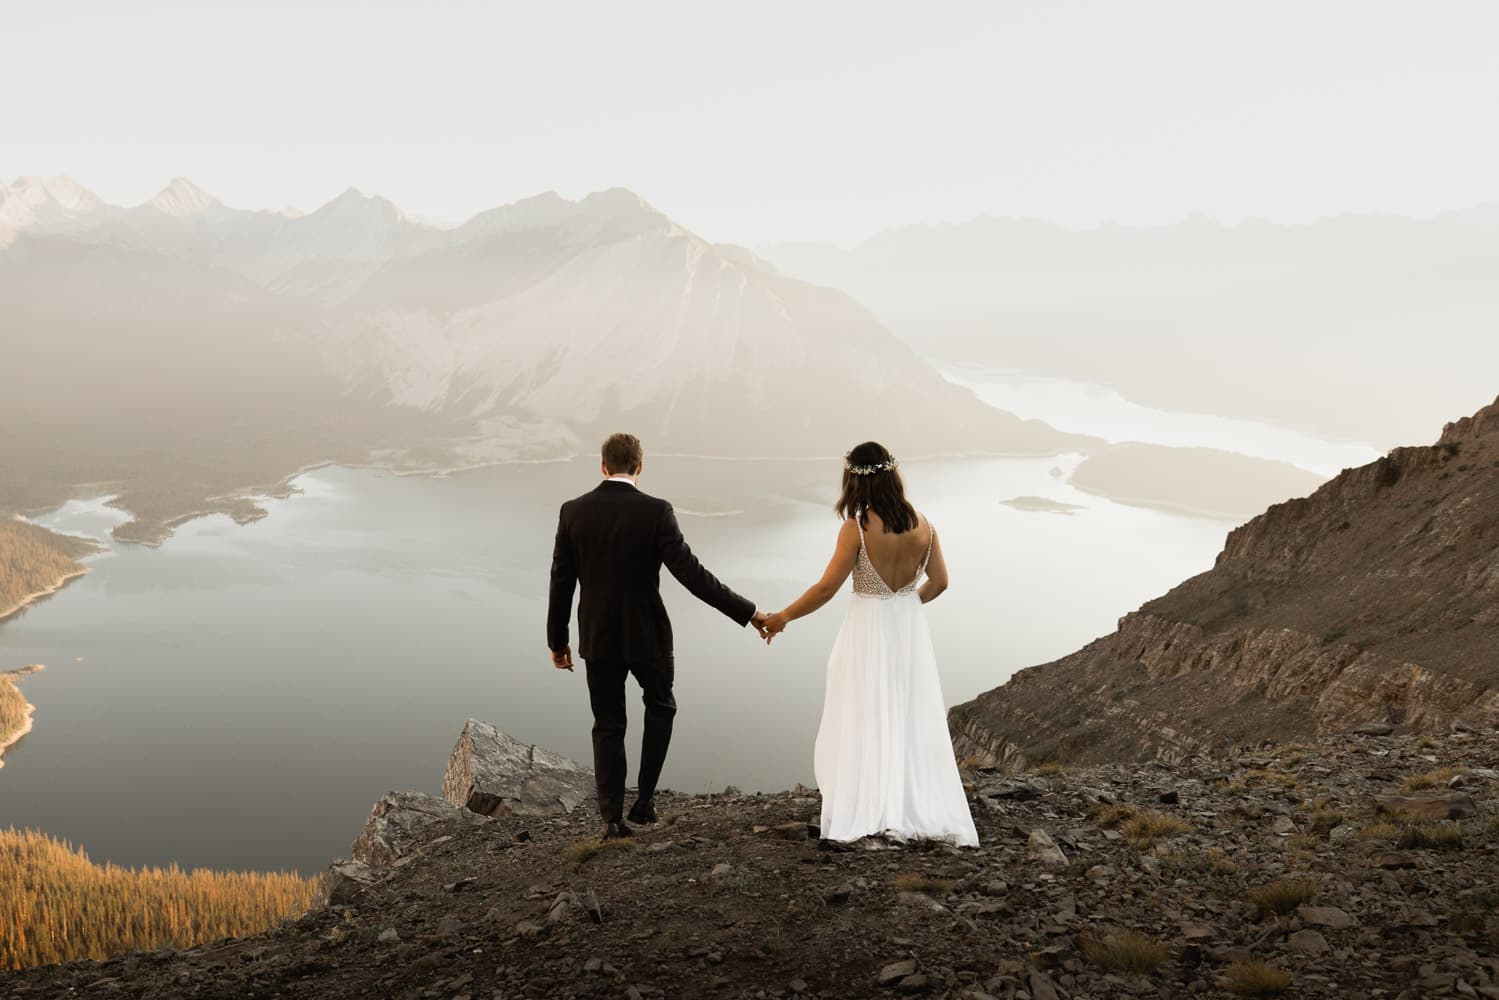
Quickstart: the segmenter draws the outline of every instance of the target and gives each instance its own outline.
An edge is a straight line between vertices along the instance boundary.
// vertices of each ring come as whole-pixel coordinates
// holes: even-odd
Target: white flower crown
[[[882,472],[891,471],[897,468],[896,460],[893,455],[886,461],[877,464],[867,465],[854,465],[845,457],[845,469],[853,475],[864,476],[871,475]]]

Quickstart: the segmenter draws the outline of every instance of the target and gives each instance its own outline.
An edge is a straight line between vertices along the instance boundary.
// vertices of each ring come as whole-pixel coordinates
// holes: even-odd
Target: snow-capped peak
[[[42,177],[38,176],[21,176],[10,187],[0,185],[0,220],[18,229],[56,222],[98,211],[104,207],[104,203],[92,192],[65,176]]]
[[[104,204],[99,197],[69,177],[59,175],[51,177],[21,176],[9,190],[12,195],[20,194],[32,199],[34,203],[49,200],[66,211],[86,211],[99,208]]]
[[[222,203],[185,178],[178,177],[171,180],[148,204],[159,211],[172,216],[183,217],[203,214],[223,207]]]

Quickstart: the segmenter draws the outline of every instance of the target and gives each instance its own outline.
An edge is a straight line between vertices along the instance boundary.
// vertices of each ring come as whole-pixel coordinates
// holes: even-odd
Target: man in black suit
[[[573,671],[569,632],[575,586],[582,585],[579,606],[579,653],[584,660],[594,723],[592,730],[596,779],[605,839],[631,835],[622,815],[627,766],[624,739],[626,728],[625,678],[633,674],[643,691],[645,717],[637,799],[627,819],[641,825],[657,820],[653,798],[669,744],[676,707],[672,691],[674,670],[672,628],[659,592],[659,571],[663,565],[695,596],[743,626],[752,622],[759,632],[765,617],[753,604],[724,585],[703,567],[685,542],[670,503],[641,492],[636,484],[644,465],[641,444],[632,434],[614,434],[602,444],[603,481],[597,488],[562,505],[552,561],[547,632],[554,667]]]

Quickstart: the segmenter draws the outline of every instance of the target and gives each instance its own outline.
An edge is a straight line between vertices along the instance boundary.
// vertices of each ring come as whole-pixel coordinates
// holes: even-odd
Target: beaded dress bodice
[[[888,599],[915,592],[919,583],[923,577],[932,551],[935,529],[929,525],[929,537],[928,546],[914,577],[909,583],[894,591],[874,568],[868,554],[862,524],[857,513],[854,518],[859,531],[860,545],[852,575],[854,593],[861,596]]]

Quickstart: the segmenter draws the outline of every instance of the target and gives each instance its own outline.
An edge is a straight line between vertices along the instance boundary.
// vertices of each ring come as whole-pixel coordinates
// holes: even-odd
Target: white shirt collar
[[[638,485],[631,476],[622,474],[612,475],[607,477],[606,481],[613,482],[623,482],[638,488]]]

